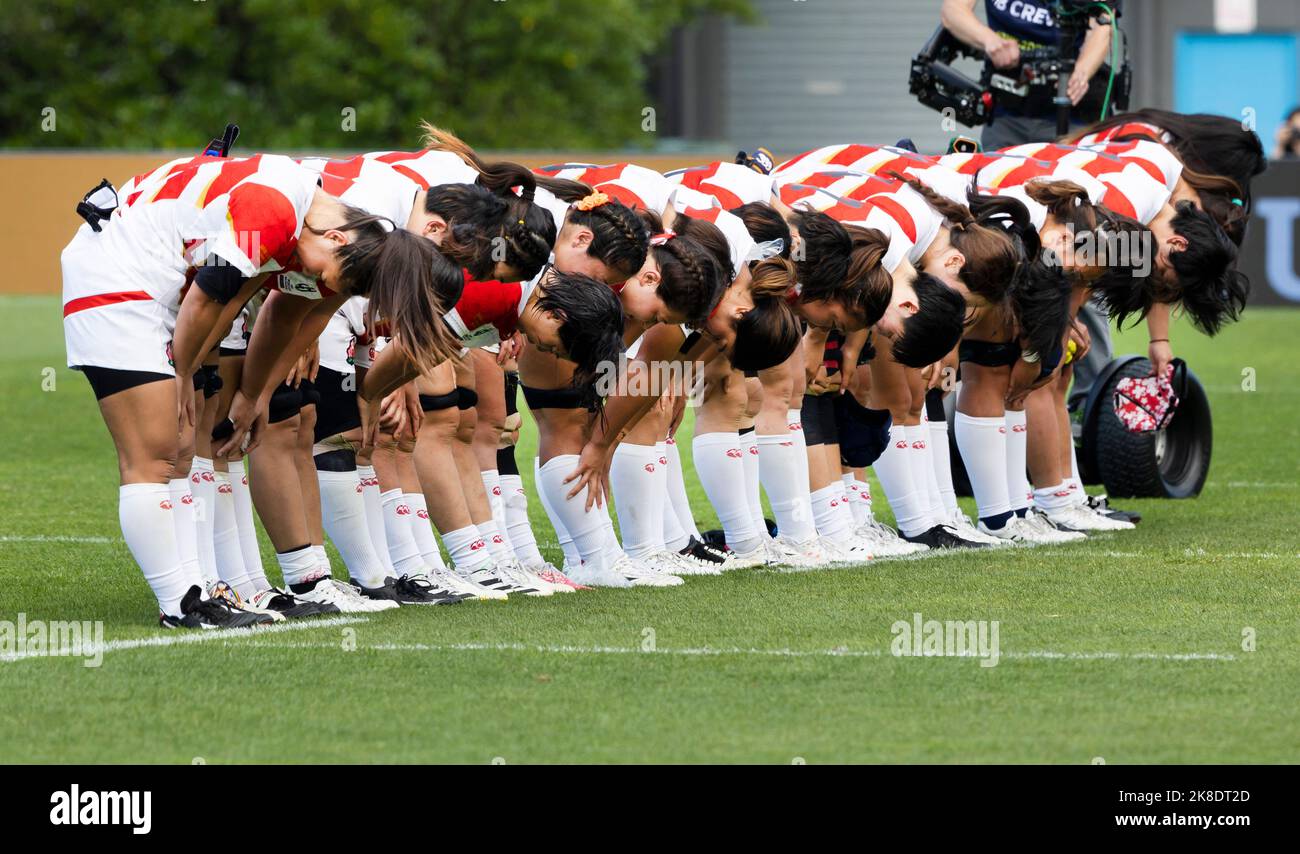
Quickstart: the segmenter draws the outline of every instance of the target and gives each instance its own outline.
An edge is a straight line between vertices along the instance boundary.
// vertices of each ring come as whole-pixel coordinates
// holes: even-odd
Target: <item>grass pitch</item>
[[[1256,309],[1213,341],[1178,325],[1174,344],[1208,388],[1215,416],[1214,459],[1207,488],[1197,501],[1118,501],[1146,516],[1138,529],[1061,547],[945,555],[809,573],[738,572],[665,590],[594,591],[543,599],[419,608],[241,635],[164,633],[156,627],[153,600],[119,536],[113,448],[85,379],[65,368],[57,297],[0,298],[16,332],[3,343],[0,478],[0,620],[102,620],[106,644],[101,666],[88,669],[78,657],[0,660],[0,762],[558,762],[1108,762],[1300,762],[1300,729],[1295,716],[1300,673],[1297,501],[1300,497],[1300,371],[1295,333],[1300,311]],[[1001,660],[994,668],[970,658],[893,657],[891,625],[916,613],[925,619],[999,621]],[[698,486],[687,478],[701,526],[717,524]],[[1115,352],[1144,351],[1144,329],[1118,336]],[[539,502],[532,502],[540,540],[553,540]],[[520,460],[532,452],[536,435],[526,428]],[[268,572],[278,578],[269,544],[263,543]]]

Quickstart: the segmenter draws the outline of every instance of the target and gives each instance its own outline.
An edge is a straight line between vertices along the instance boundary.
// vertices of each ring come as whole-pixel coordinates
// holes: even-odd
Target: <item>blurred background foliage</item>
[[[416,145],[420,118],[451,129],[477,147],[528,149],[650,147],[654,136],[641,131],[644,108],[655,106],[647,93],[647,58],[660,48],[673,28],[703,14],[720,12],[749,22],[755,16],[747,0],[197,0],[153,0],[123,3],[106,0],[1,0],[0,5],[0,145],[11,147],[171,148],[199,146],[233,120],[247,129],[242,144],[258,149],[378,149]],[[48,108],[54,108],[55,133],[41,129]],[[354,130],[345,130],[350,108]]]

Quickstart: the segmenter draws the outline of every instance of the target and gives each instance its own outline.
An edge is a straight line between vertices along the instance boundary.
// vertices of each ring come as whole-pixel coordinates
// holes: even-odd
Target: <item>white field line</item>
[[[456,643],[450,644],[384,643],[357,647],[364,650],[407,652],[533,652],[547,654],[582,655],[659,655],[709,657],[726,656],[749,656],[791,658],[885,658],[894,656],[887,650],[854,650],[843,648],[812,650],[737,648],[659,648],[644,651],[639,647],[605,646],[541,645],[513,643]],[[1039,660],[1088,661],[1097,660],[1217,661],[1236,661],[1236,655],[1221,653],[1152,653],[1025,651],[1021,652],[1001,652],[1000,658]],[[285,643],[257,643],[249,646],[288,649],[339,649],[339,644]],[[960,657],[979,658],[974,653]]]
[[[32,535],[28,536],[16,535],[0,535],[0,543],[63,543],[86,544],[110,544],[123,542],[121,537],[89,536],[49,535]]]
[[[75,649],[59,649],[57,657],[92,657],[99,653],[107,653],[146,648],[156,648],[239,639],[263,635],[342,626],[368,622],[368,617],[341,617],[288,622],[268,626],[239,628],[220,630],[175,630],[170,634],[133,639],[114,640],[99,644],[87,644]],[[39,652],[14,652],[0,654],[0,662],[9,662],[32,658],[56,657],[55,653]]]

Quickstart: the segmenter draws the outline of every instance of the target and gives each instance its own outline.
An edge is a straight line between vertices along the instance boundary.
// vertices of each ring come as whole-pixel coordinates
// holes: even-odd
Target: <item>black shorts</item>
[[[525,400],[531,410],[548,409],[584,409],[595,412],[599,407],[593,388],[569,386],[557,389],[542,389],[521,385]]]
[[[357,401],[355,375],[342,373],[322,366],[318,372],[314,387],[319,397],[314,434],[316,442],[360,427],[361,421]]]
[[[273,424],[279,423],[298,415],[303,405],[303,397],[300,390],[282,382],[276,388],[269,400],[268,413],[268,423]]]
[[[801,421],[806,445],[810,446],[822,444],[838,444],[839,438],[835,412],[835,398],[839,396],[835,394],[811,395],[806,394],[803,398],[801,413]]]
[[[873,464],[888,447],[892,417],[889,410],[874,410],[861,406],[851,394],[836,396],[835,410],[839,432],[839,441],[841,464],[853,468],[865,467]]]
[[[427,412],[437,411],[454,407],[459,407],[460,395],[460,389],[456,388],[450,392],[440,395],[418,394],[422,411]]]
[[[968,362],[987,367],[1008,367],[1014,364],[1019,358],[1022,350],[1016,341],[1004,342],[994,342],[966,339],[962,339],[959,345],[959,361]]]
[[[115,369],[92,366],[82,366],[77,369],[83,372],[91,386],[97,400],[101,400],[113,394],[133,388],[140,385],[163,380],[175,380],[176,376],[153,372]]]

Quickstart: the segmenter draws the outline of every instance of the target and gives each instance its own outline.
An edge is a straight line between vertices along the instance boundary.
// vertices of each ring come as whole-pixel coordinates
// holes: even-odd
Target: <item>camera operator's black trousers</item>
[[[1085,358],[1074,364],[1074,376],[1070,396],[1086,395],[1098,375],[1113,358],[1108,317],[1101,309],[1088,302],[1080,312],[1080,318],[1088,330],[1091,340],[1091,348]],[[1053,141],[1057,138],[1055,117],[1030,117],[1015,115],[998,115],[992,124],[984,126],[981,136],[981,146],[985,152],[1021,144]]]

